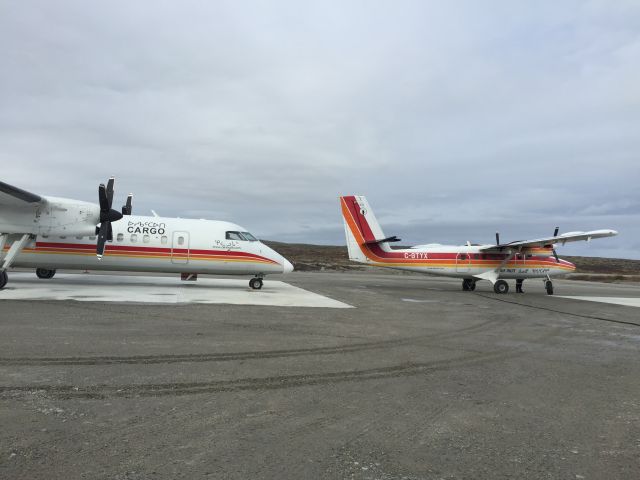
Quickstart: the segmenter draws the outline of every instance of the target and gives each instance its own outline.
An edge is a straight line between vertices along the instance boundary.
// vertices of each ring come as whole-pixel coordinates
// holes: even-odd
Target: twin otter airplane
[[[392,249],[389,243],[401,241],[395,237],[385,236],[364,196],[344,196],[340,198],[350,260],[371,265],[426,273],[436,275],[461,278],[463,291],[474,291],[477,280],[489,280],[493,285],[495,293],[507,293],[509,289],[506,279],[516,279],[516,292],[522,293],[524,279],[543,278],[547,294],[553,295],[552,277],[575,271],[575,265],[559,258],[554,248],[555,244],[606,237],[617,235],[615,230],[598,230],[586,232],[570,232],[559,235],[557,226],[553,236],[525,241],[516,241],[502,244],[496,232],[496,244],[455,246],[435,244],[421,245],[404,249]]]
[[[59,198],[40,196],[0,182],[0,290],[8,283],[7,269],[11,267],[35,268],[38,278],[51,279],[58,268],[92,270],[180,273],[185,281],[195,279],[198,273],[209,274],[253,275],[248,285],[254,289],[261,289],[264,275],[271,273],[290,273],[294,266],[281,255],[262,243],[242,227],[229,222],[155,217],[132,216],[131,194],[120,211],[113,209],[114,178],[110,178],[106,186],[102,184],[98,188],[99,204]]]

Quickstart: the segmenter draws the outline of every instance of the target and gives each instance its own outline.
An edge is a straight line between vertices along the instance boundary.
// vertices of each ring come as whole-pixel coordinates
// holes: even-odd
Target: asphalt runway
[[[632,300],[640,298],[640,285],[555,281],[556,296],[546,296],[541,281],[525,281],[525,294],[495,295],[487,282],[474,292],[461,292],[460,281],[426,276],[352,273],[297,273],[266,279],[264,294],[272,279],[356,308],[336,308],[189,303],[153,304],[55,300],[0,300],[0,478],[31,479],[279,478],[376,479],[640,479],[640,310]]]

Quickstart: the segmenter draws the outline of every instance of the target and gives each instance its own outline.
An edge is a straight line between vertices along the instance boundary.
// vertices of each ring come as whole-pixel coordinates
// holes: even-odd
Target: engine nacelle
[[[68,199],[52,197],[43,197],[44,202],[22,207],[0,208],[0,224],[2,224],[2,233],[11,234],[15,233],[22,234],[29,233],[35,235],[72,236],[88,236],[95,235],[95,228],[100,220],[100,207],[96,204]]]

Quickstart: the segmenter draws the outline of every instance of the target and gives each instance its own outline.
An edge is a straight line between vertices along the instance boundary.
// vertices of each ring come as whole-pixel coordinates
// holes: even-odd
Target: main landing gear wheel
[[[548,280],[545,283],[545,288],[548,295],[553,295],[554,292],[553,285],[552,281]]]
[[[471,279],[463,279],[462,286],[463,291],[474,291],[476,286],[476,284],[475,280]]]
[[[56,273],[55,269],[51,270],[49,269],[39,268],[37,269],[36,270],[36,274],[38,278],[43,279],[49,279],[53,278]]]
[[[494,292],[498,294],[504,294],[508,293],[509,289],[509,286],[507,282],[503,280],[499,280],[495,282],[494,287]]]
[[[1,272],[0,273],[0,289],[3,289],[6,285],[8,282],[8,276],[6,272],[7,271],[3,271]]]
[[[523,279],[519,279],[517,280],[516,281],[516,293],[524,293],[522,286],[524,281]]]
[[[257,290],[261,289],[263,285],[263,280],[260,278],[254,278],[250,280],[249,285],[251,289]]]

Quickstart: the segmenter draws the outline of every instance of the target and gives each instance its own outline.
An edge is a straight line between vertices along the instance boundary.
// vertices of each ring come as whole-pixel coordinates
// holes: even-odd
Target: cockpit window
[[[234,231],[227,231],[226,234],[226,239],[229,240],[244,240],[240,232]]]
[[[252,241],[250,242],[258,241],[253,235],[248,232],[231,231],[227,231],[225,236],[227,240],[231,240]]]

